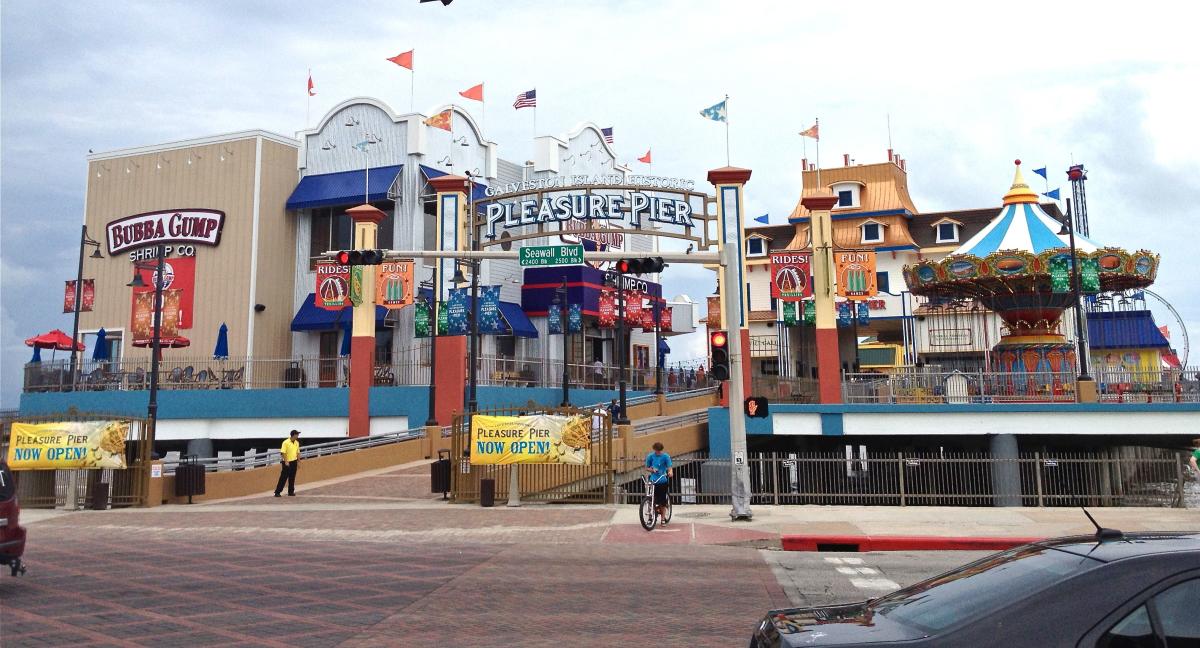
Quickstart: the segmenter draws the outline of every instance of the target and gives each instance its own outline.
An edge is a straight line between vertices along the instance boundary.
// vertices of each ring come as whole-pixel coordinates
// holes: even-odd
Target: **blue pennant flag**
[[[764,215],[754,218],[755,221],[764,224],[769,224],[769,214],[764,214]]]
[[[1056,189],[1043,193],[1043,195],[1050,198],[1054,200],[1060,200],[1060,188],[1056,188]]]
[[[726,107],[727,99],[720,102],[700,111],[701,116],[716,121],[723,122],[727,121],[727,116]]]
[[[1043,167],[1038,169],[1034,169],[1033,172],[1038,175],[1039,175],[1045,179],[1048,179],[1047,172],[1047,168]]]

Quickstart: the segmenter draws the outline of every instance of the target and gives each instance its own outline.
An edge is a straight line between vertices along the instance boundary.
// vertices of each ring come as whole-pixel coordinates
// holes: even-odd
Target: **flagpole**
[[[415,112],[415,70],[410,70],[410,113]]]
[[[725,94],[725,108],[726,138],[727,166],[731,166],[730,157],[730,145],[729,122],[729,108],[728,103],[729,95]]]
[[[816,148],[817,169],[816,178],[817,189],[819,193],[821,188],[820,173],[820,163],[819,144],[820,140],[819,121],[819,117],[817,117],[815,121],[817,129]]]
[[[311,98],[312,94],[311,90],[306,86],[307,103],[306,110],[305,128],[307,129],[310,124],[311,110]],[[308,70],[308,81],[311,82],[311,67]]]

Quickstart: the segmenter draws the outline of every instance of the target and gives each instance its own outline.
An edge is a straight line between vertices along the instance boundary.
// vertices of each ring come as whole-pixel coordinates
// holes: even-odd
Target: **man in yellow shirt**
[[[275,497],[280,497],[283,487],[287,483],[289,496],[295,496],[295,482],[299,459],[299,443],[298,439],[300,432],[294,429],[290,431],[289,438],[283,441],[281,448],[281,473],[274,493]]]

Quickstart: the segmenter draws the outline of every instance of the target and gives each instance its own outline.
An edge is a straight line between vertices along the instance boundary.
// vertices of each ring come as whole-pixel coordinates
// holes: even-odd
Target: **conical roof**
[[[1000,250],[1021,250],[1037,254],[1049,249],[1069,247],[1069,234],[1059,234],[1062,224],[1043,210],[1038,202],[1038,195],[1024,182],[1018,161],[1012,186],[1004,198],[1004,205],[1000,212],[987,226],[964,243],[951,254],[956,255],[973,255],[981,258]],[[1075,238],[1076,248],[1081,251],[1090,252],[1102,247],[1095,242],[1076,233]]]

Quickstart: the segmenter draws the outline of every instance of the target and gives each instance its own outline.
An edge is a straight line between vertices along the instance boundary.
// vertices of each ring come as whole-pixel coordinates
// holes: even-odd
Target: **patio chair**
[[[185,367],[183,371],[183,375],[181,381],[184,385],[188,385],[194,382],[194,376],[195,370],[193,366],[190,365]]]
[[[236,369],[224,371],[221,379],[220,388],[225,389],[241,388],[244,375],[244,366]]]
[[[146,385],[146,372],[144,368],[138,367],[137,369],[126,374],[127,385],[128,389],[135,390],[145,389]]]
[[[206,389],[210,387],[210,375],[209,371],[205,369],[198,372],[195,377],[194,382],[194,387],[201,389]]]
[[[183,369],[179,367],[176,367],[171,370],[165,385],[174,388],[179,388],[182,382],[183,376]]]
[[[374,386],[395,386],[395,376],[390,367],[386,366],[376,366],[374,370],[374,378],[373,382]]]

